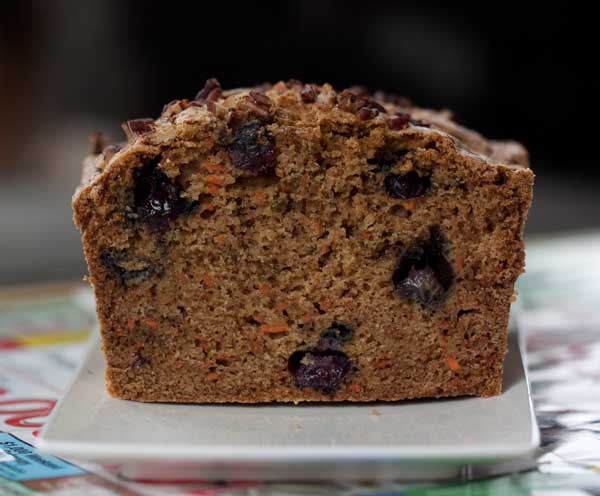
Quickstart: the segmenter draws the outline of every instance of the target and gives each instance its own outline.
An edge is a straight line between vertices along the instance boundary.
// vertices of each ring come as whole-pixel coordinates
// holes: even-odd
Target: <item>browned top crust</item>
[[[90,134],[91,154],[85,158],[81,182],[74,195],[74,203],[85,190],[90,191],[101,179],[103,173],[137,155],[152,155],[164,147],[177,146],[211,147],[205,140],[208,133],[218,140],[224,129],[235,128],[252,121],[265,125],[276,124],[285,131],[285,127],[295,127],[297,131],[321,126],[334,121],[348,126],[349,131],[357,125],[370,132],[377,129],[393,139],[413,138],[443,140],[458,152],[494,168],[498,166],[515,170],[528,168],[529,159],[527,151],[521,144],[514,141],[499,141],[487,139],[477,132],[455,123],[449,110],[439,111],[421,108],[413,104],[408,98],[380,91],[370,95],[363,87],[353,87],[336,92],[331,85],[304,84],[295,80],[246,88],[223,90],[217,79],[208,79],[194,99],[174,100],[165,105],[158,119],[147,118],[130,120],[121,124],[128,141],[108,145],[101,133]],[[191,196],[196,193],[192,187]]]
[[[379,91],[371,94],[364,88],[355,86],[338,92],[330,85],[304,84],[296,80],[266,84],[250,88],[223,90],[216,79],[209,79],[194,99],[174,100],[165,105],[161,114],[157,119],[144,118],[127,121],[122,126],[127,138],[126,142],[107,146],[104,137],[96,132],[90,136],[92,153],[84,162],[82,185],[86,185],[118,157],[145,146],[163,146],[175,140],[182,140],[182,128],[200,125],[215,126],[215,121],[225,122],[230,126],[250,118],[269,122],[274,120],[292,125],[314,125],[335,113],[343,113],[345,118],[385,127],[396,133],[433,133],[450,137],[461,152],[477,156],[491,165],[500,165],[512,168],[528,167],[528,153],[522,145],[514,141],[499,141],[487,139],[477,132],[455,122],[449,109],[438,111],[418,107],[405,97]]]

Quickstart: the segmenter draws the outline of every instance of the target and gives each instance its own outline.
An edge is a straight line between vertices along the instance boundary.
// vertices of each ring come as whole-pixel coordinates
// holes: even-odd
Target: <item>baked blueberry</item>
[[[453,281],[453,272],[451,266],[446,257],[447,247],[447,242],[439,228],[433,227],[427,240],[415,242],[401,258],[392,276],[392,280],[397,294],[407,300],[421,303],[429,307],[435,307],[443,302]]]
[[[446,290],[439,281],[433,269],[428,266],[420,269],[412,266],[406,276],[397,283],[396,290],[399,295],[409,300],[418,301],[430,306],[439,303],[442,299]]]
[[[310,388],[326,394],[332,395],[336,392],[351,368],[351,361],[345,353],[337,350],[311,350],[307,351],[298,351],[292,354],[288,361],[288,368],[294,379],[295,385],[300,388]]]
[[[140,219],[144,221],[152,228],[159,230],[163,230],[167,228],[170,222],[186,211],[188,205],[185,199],[180,197],[181,187],[158,168],[158,160],[155,160],[134,171],[134,202],[136,211]]]
[[[387,194],[393,198],[398,199],[409,199],[419,197],[425,194],[430,187],[430,180],[428,176],[420,176],[416,171],[411,171],[403,175],[390,173],[384,178],[384,184]]]
[[[231,142],[227,148],[229,156],[234,166],[256,175],[268,175],[275,171],[277,153],[274,139],[263,124],[256,121],[252,121],[237,128],[234,133]]]

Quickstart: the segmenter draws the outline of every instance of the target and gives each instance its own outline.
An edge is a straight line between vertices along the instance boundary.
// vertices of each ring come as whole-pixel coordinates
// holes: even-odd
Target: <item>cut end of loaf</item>
[[[247,89],[223,91],[216,80],[209,80],[193,100],[178,100],[166,105],[160,119],[137,119],[124,124],[128,142],[109,146],[94,139],[95,153],[86,160],[85,175],[73,203],[96,298],[107,370],[107,390],[116,397],[141,401],[206,402],[392,401],[410,398],[500,394],[507,337],[508,315],[516,279],[524,268],[523,229],[531,198],[533,179],[524,148],[513,142],[491,141],[453,122],[449,113],[418,108],[404,98],[381,94],[371,95],[358,88],[336,92],[328,85],[305,85],[295,81]]]

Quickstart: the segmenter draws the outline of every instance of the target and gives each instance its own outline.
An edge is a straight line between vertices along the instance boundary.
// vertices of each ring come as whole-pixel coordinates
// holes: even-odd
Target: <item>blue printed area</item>
[[[46,479],[86,474],[86,472],[79,468],[71,464],[52,456],[41,455],[34,447],[9,434],[0,432],[0,477],[15,481],[24,481],[38,479]]]

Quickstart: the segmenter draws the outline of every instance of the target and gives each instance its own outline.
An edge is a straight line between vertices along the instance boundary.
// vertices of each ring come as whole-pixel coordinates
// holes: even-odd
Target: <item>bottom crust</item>
[[[112,396],[119,399],[147,402],[180,403],[242,403],[246,404],[267,403],[333,402],[391,402],[407,400],[468,396],[491,397],[502,393],[502,371],[500,370],[495,376],[487,377],[483,380],[463,382],[456,380],[451,380],[444,384],[432,384],[425,382],[420,385],[405,385],[393,383],[366,390],[362,386],[360,391],[352,382],[332,395],[323,394],[306,388],[302,390],[288,387],[274,387],[261,390],[231,391],[209,394],[189,390],[183,382],[178,387],[172,386],[153,385],[142,380],[131,381],[127,371],[109,370],[106,374],[107,391]]]

